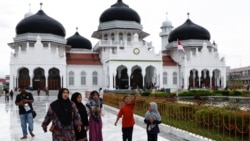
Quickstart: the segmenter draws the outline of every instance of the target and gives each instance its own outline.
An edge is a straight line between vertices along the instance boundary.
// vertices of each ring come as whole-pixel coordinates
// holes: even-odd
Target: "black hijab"
[[[74,92],[71,98],[71,101],[73,101],[77,107],[81,117],[81,119],[84,124],[84,125],[88,126],[89,125],[88,120],[88,118],[87,111],[83,103],[82,102],[78,102],[77,99],[78,96],[81,95],[79,92],[75,92],[75,94]]]
[[[64,90],[68,91],[68,92],[70,91],[66,88],[62,88],[61,90],[60,88],[58,95],[58,99],[51,104],[51,107],[52,109],[55,113],[62,124],[66,126],[71,124],[72,122],[72,112],[73,110],[71,101],[68,99],[64,100],[62,96]]]

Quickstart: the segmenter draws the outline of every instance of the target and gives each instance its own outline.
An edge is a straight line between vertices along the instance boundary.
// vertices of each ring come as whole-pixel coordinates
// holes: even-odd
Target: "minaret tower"
[[[166,50],[166,47],[168,43],[168,37],[171,31],[172,31],[173,25],[172,27],[172,23],[169,19],[168,21],[168,16],[166,16],[166,19],[162,24],[161,28],[162,30],[159,35],[160,35],[162,42],[162,51]],[[169,13],[165,14],[168,15],[168,14]]]

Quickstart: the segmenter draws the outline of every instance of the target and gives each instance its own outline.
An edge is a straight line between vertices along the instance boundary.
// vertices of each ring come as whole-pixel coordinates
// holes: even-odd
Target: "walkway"
[[[0,138],[1,141],[19,141],[22,134],[18,112],[18,107],[14,104],[14,100],[10,100],[9,102],[5,102],[3,96],[0,96],[0,119],[1,123]],[[45,96],[42,92],[40,96],[34,96],[35,101],[34,103],[34,107],[37,113],[37,117],[35,119],[34,128],[34,132],[35,136],[33,139],[30,135],[26,141],[51,141],[51,134],[50,132],[44,133],[41,127],[41,123],[43,120],[49,104],[57,98],[57,96]],[[116,113],[112,108],[105,105],[104,105],[103,126],[103,133],[104,141],[121,141],[122,137],[121,130],[121,123],[118,123],[118,126],[114,126],[114,122],[116,117]],[[145,129],[144,128],[137,125],[135,125],[134,130],[133,137],[133,141],[145,141],[146,139]],[[166,141],[173,140],[173,138],[169,136],[170,140],[160,136],[158,141]],[[180,140],[176,138],[175,138],[174,140]],[[85,99],[83,103],[86,103]]]

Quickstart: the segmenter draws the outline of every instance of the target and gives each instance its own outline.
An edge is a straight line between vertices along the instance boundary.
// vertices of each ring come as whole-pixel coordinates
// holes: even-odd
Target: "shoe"
[[[20,138],[22,140],[23,139],[27,139],[27,136],[26,135]]]
[[[30,133],[30,134],[33,138],[35,135],[31,132]]]

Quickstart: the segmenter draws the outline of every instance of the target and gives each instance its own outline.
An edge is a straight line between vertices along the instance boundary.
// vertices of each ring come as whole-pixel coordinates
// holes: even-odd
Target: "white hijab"
[[[161,121],[161,117],[159,112],[158,109],[157,104],[155,102],[151,102],[149,103],[150,105],[152,110],[148,111],[150,110],[147,111],[145,115],[145,119],[148,120],[152,118],[155,120]],[[151,124],[152,129],[154,126],[155,128],[155,124]]]

